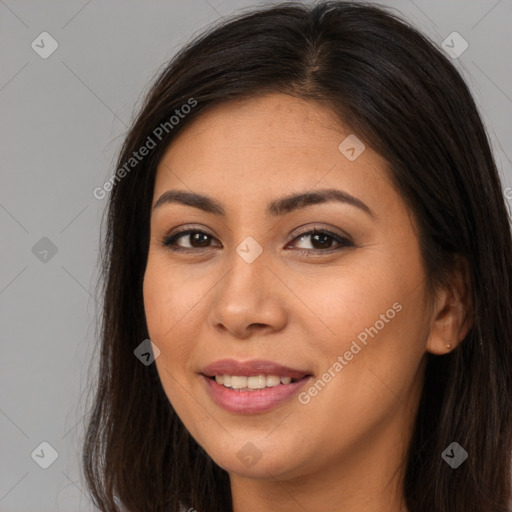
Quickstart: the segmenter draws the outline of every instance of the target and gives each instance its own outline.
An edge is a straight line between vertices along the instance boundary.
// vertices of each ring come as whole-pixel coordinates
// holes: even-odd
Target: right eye
[[[211,247],[208,243],[209,241],[214,239],[214,237],[203,231],[195,229],[187,229],[165,237],[162,242],[162,245],[173,251],[192,251],[195,249],[207,249]],[[178,245],[177,241],[183,239],[188,241],[188,245]]]

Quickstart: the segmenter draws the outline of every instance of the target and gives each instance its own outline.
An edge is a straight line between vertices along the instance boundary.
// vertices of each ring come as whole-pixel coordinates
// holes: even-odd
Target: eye
[[[297,236],[292,242],[296,240],[302,242],[307,239],[310,239],[311,249],[307,248],[298,248],[299,253],[309,255],[312,253],[328,253],[348,247],[353,247],[354,245],[348,238],[324,229],[313,229]],[[203,231],[195,229],[187,229],[163,238],[162,245],[173,251],[196,252],[195,249],[211,249],[210,242],[216,238]],[[182,239],[188,243],[182,244],[177,243]]]
[[[209,241],[214,238],[214,237],[203,231],[195,229],[187,229],[189,230],[184,230],[164,238],[162,245],[174,251],[187,251],[204,248],[209,248]],[[182,246],[184,245],[178,246],[176,242],[181,239],[188,240],[188,245]]]
[[[352,247],[355,245],[348,238],[337,234],[325,229],[316,229],[304,232],[294,239],[295,240],[303,241],[309,238],[310,242],[313,247],[312,249],[306,248],[299,248],[299,253],[309,255],[312,253],[330,253],[346,247]]]

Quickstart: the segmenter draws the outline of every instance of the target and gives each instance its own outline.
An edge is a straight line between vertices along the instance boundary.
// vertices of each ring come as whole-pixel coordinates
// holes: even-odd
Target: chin
[[[300,462],[290,457],[293,450],[290,453],[282,448],[277,450],[275,446],[265,446],[246,440],[240,442],[241,448],[233,451],[233,446],[235,443],[231,440],[229,449],[218,447],[207,452],[217,465],[229,473],[248,478],[264,479],[275,478],[291,478],[300,474]]]

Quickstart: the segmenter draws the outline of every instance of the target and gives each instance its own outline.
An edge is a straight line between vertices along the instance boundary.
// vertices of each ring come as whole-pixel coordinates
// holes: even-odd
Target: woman
[[[182,50],[156,80],[124,143],[112,182],[104,256],[105,290],[100,377],[84,448],[84,468],[94,501],[101,510],[226,512],[310,510],[396,512],[501,512],[510,510],[512,431],[511,403],[512,251],[510,225],[498,175],[480,117],[466,85],[447,58],[421,34],[382,8],[362,3],[328,2],[315,5],[283,4],[224,20]]]

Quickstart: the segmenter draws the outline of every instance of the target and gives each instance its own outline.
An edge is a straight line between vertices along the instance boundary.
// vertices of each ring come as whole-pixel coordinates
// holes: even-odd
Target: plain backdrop
[[[107,201],[95,199],[92,192],[112,174],[120,145],[143,95],[155,73],[177,50],[210,23],[238,11],[275,2],[220,0],[71,0],[47,1],[0,0],[0,116],[1,186],[0,190],[1,250],[0,303],[1,310],[0,407],[0,512],[82,512],[94,510],[84,489],[79,467],[84,428],[82,418],[95,366],[97,304],[94,289],[98,274],[97,262],[100,239],[100,221]],[[456,31],[469,46],[454,62],[468,80],[487,127],[505,187],[512,187],[511,157],[512,69],[510,64],[512,0],[404,0],[383,2],[394,7],[438,44]],[[57,49],[46,58],[41,57],[57,43]],[[57,457],[46,470],[39,465],[51,462],[56,453]]]

